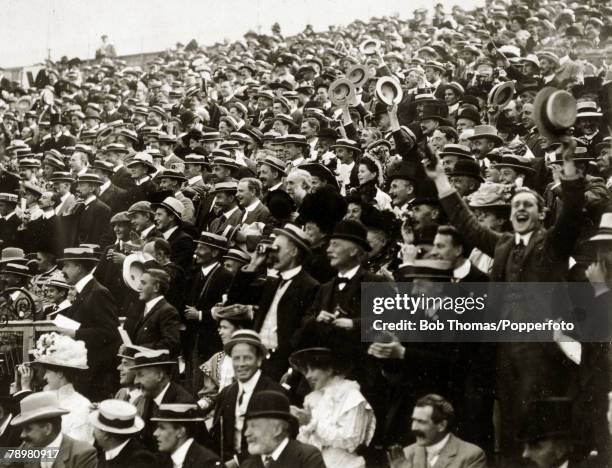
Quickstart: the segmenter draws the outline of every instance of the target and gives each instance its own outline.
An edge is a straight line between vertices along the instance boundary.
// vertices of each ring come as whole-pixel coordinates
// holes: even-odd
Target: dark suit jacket
[[[131,188],[135,186],[134,180],[132,178],[128,169],[123,166],[121,166],[114,174],[111,179],[111,183],[116,186],[126,190],[130,190]]]
[[[450,433],[450,438],[441,451],[434,467],[457,468],[487,468],[486,457],[483,451],[477,446],[464,441]],[[406,467],[411,467],[418,468],[427,466],[427,457],[425,448],[412,444],[404,449],[404,454]]]
[[[127,312],[127,317],[124,326],[134,344],[152,349],[168,349],[172,355],[177,355],[179,351],[181,322],[177,310],[163,297],[151,310],[145,317],[144,314],[145,302],[139,301],[132,309]]]
[[[271,219],[271,215],[269,210],[264,204],[259,202],[255,209],[247,213],[247,215],[244,221],[244,224],[250,224],[255,222],[259,222],[268,223]]]
[[[98,468],[153,468],[156,464],[156,458],[154,454],[146,449],[142,443],[137,437],[133,437],[129,441],[127,445],[122,449],[116,457],[111,460],[105,460],[103,451],[99,460]]]
[[[313,300],[319,285],[303,268],[292,280],[279,302],[277,309],[277,336],[279,345],[273,357],[280,367],[278,369],[270,368],[272,372],[267,374],[272,378],[280,379],[288,367],[288,357],[292,351],[291,342],[293,335],[299,327],[309,307]],[[258,305],[259,308],[254,318],[254,328],[258,333],[262,327],[280,283],[280,278],[267,277],[262,285],[256,278],[255,272],[246,272],[240,269],[234,279],[229,296],[233,302],[237,303]]]
[[[218,234],[222,234],[225,228],[229,226],[234,226],[239,225],[243,216],[243,212],[239,207],[227,218],[222,215],[212,220],[209,225],[208,231],[214,233]]]
[[[222,295],[228,290],[232,279],[232,274],[219,263],[204,279],[201,268],[195,275],[191,283],[190,292],[190,296],[187,303],[198,310],[202,311],[202,321],[186,321],[188,340],[191,340],[192,347],[197,335],[197,352],[202,359],[207,359],[213,354],[221,349],[221,342],[217,330],[217,324],[210,314],[210,309],[222,299]]]
[[[2,241],[2,247],[14,246],[18,246],[17,241],[18,228],[22,221],[16,215],[12,215],[10,219],[6,220],[2,219],[0,221],[0,241]]]
[[[185,468],[212,468],[216,467],[219,460],[218,456],[214,453],[201,445],[195,441],[193,441],[186,454],[182,467]],[[160,468],[172,468],[173,466],[171,458],[169,456],[165,456],[159,463]]]
[[[235,381],[234,383],[222,389],[216,401],[212,428],[211,433],[216,451],[220,453],[221,443],[221,419],[223,419],[223,453],[226,460],[238,453],[247,454],[247,444],[244,435],[246,428],[246,423],[243,427],[242,446],[238,448],[234,447],[235,416],[235,412],[239,388],[239,384]],[[265,390],[272,390],[285,393],[285,389],[276,382],[260,374],[259,379],[254,389],[253,394]]]
[[[138,201],[148,201],[150,196],[154,193],[157,189],[155,185],[151,180],[148,180],[138,186],[134,184],[130,187],[125,189],[129,191],[127,196],[128,202],[130,204],[136,203]]]
[[[57,456],[52,466],[54,468],[98,468],[98,463],[96,449],[88,443],[76,440],[63,433],[62,439]],[[40,462],[28,463],[21,465],[28,468],[40,468]]]
[[[111,211],[108,205],[97,199],[96,199],[87,206],[83,204],[78,207],[73,215],[69,215],[69,217],[76,216],[76,230],[73,245],[77,245],[87,243],[102,245],[107,245],[110,235],[110,223]]]
[[[192,259],[195,247],[192,237],[190,236],[179,227],[171,235],[168,240],[171,248],[171,253],[170,257],[171,261],[181,267],[184,271],[188,271],[192,263]]]
[[[119,187],[111,183],[111,185],[99,196],[99,200],[103,202],[110,207],[112,214],[125,210],[129,207],[128,192],[127,190]]]
[[[282,468],[286,467],[297,468],[324,468],[326,467],[320,451],[315,447],[311,445],[302,443],[295,440],[290,440],[288,444],[281,453],[278,459],[270,464],[270,468]],[[246,459],[241,465],[241,467],[248,468],[265,468],[260,455],[253,455]]]

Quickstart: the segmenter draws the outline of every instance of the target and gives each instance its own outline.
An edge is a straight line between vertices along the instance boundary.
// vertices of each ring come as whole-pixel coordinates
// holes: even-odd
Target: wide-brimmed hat
[[[368,38],[361,42],[359,48],[360,52],[365,55],[373,55],[380,49],[382,44],[378,39]]]
[[[498,134],[497,127],[490,125],[479,125],[474,127],[474,134],[468,137],[468,140],[473,140],[483,138],[489,139],[499,145],[503,144],[503,140]]]
[[[47,334],[41,335],[37,341],[34,351],[35,362],[48,366],[84,370],[88,369],[87,358],[88,352],[84,342],[80,340],[76,340],[68,336],[58,334],[53,332]]]
[[[255,392],[251,398],[249,404],[245,418],[246,420],[250,419],[263,418],[280,419],[288,421],[294,425],[297,421],[290,411],[290,401],[284,394],[273,390],[263,390],[265,391]]]
[[[453,270],[452,263],[444,260],[430,259],[415,259],[412,263],[402,267],[402,276],[408,278],[438,279],[447,280],[451,279],[453,276]]]
[[[482,182],[484,181],[480,173],[480,167],[478,163],[474,160],[466,159],[459,159],[455,164],[452,171],[447,175],[451,177],[454,176],[463,176],[470,177]]]
[[[355,86],[352,81],[347,78],[339,78],[330,84],[328,91],[330,101],[336,106],[340,106],[352,103],[355,98]]]
[[[170,366],[177,364],[177,360],[171,358],[169,350],[165,349],[147,349],[135,354],[134,359],[134,365],[129,367],[129,370],[150,367]]]
[[[133,155],[125,165],[128,168],[135,165],[139,164],[144,165],[147,169],[149,173],[155,172],[157,169],[153,161],[153,157],[148,153],[140,152]]]
[[[612,242],[612,212],[603,213],[601,217],[599,226],[596,234],[589,239],[589,242],[601,242],[605,241],[608,242]]]
[[[519,431],[517,439],[524,442],[534,442],[542,440],[572,439],[572,402],[570,398],[554,397],[553,397],[530,402],[527,409]]]
[[[358,88],[363,86],[371,77],[369,68],[364,65],[357,64],[350,67],[346,73],[345,77],[352,82],[354,86]]]
[[[403,97],[403,91],[399,81],[393,77],[385,76],[377,80],[375,91],[377,99],[381,102],[389,106],[400,103]]]
[[[268,350],[262,342],[260,337],[258,333],[252,330],[242,329],[244,330],[238,330],[233,333],[230,340],[224,344],[224,350],[226,354],[230,355],[232,350],[235,345],[242,343],[250,344],[260,350],[260,351],[264,356],[267,355]]]
[[[371,247],[367,239],[367,230],[365,226],[358,221],[352,220],[343,220],[338,222],[330,238],[333,239],[340,239],[350,241],[364,249],[367,252],[371,251]]]
[[[97,406],[97,409],[91,412],[88,416],[88,422],[96,428],[106,432],[117,434],[134,434],[140,432],[145,426],[143,419],[137,415],[137,408],[127,401],[112,399],[101,401]]]
[[[99,258],[95,254],[94,250],[92,248],[78,247],[73,247],[71,248],[65,248],[63,252],[63,256],[56,261],[59,263],[64,263],[70,261],[74,262],[91,263],[95,263],[99,262]]]
[[[554,142],[567,133],[567,129],[574,125],[577,115],[577,105],[573,96],[566,91],[550,87],[544,87],[536,96],[533,106],[534,106],[533,117],[540,135],[544,137],[550,142]]]
[[[331,170],[324,165],[319,163],[305,163],[298,166],[299,169],[303,169],[310,173],[313,176],[318,178],[339,190],[338,182],[335,176]]]
[[[163,422],[184,423],[201,422],[205,420],[198,405],[194,404],[176,403],[166,403],[159,406],[156,416],[151,418],[151,422]]]
[[[307,236],[305,232],[300,228],[293,224],[287,223],[281,228],[277,228],[273,229],[273,233],[277,235],[282,235],[288,238],[295,244],[304,252],[309,253],[310,251],[310,241]]]
[[[255,311],[254,310],[254,306],[250,305],[236,304],[225,306],[215,306],[211,308],[211,316],[217,321],[223,320],[234,321],[248,322],[253,320]]]
[[[599,118],[603,115],[598,109],[597,103],[593,101],[585,101],[577,103],[576,108],[577,113],[576,116],[577,119],[582,118]]]
[[[11,420],[10,425],[15,426],[22,425],[34,421],[47,419],[65,415],[71,412],[67,409],[60,407],[56,391],[45,391],[41,392],[37,392],[27,396],[20,401],[20,413]]]
[[[515,87],[513,81],[508,81],[497,84],[491,90],[488,95],[488,104],[497,106],[500,108],[504,108],[512,99],[515,93]]]
[[[23,249],[15,247],[6,247],[1,250],[0,256],[0,265],[3,263],[17,263],[24,264],[28,261],[25,257],[25,253]]]
[[[179,223],[181,221],[185,209],[183,203],[179,200],[173,197],[167,197],[161,202],[152,204],[152,206],[156,208],[160,207],[167,210],[178,219]]]
[[[512,185],[488,182],[480,185],[479,189],[467,196],[470,208],[510,208],[510,198],[512,194]]]

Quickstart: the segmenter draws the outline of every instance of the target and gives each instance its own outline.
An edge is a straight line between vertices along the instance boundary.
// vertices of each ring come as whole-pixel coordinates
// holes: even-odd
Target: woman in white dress
[[[67,336],[51,333],[40,337],[34,352],[35,362],[41,364],[44,369],[44,379],[46,383],[44,390],[52,390],[57,392],[60,406],[71,412],[62,416],[62,432],[75,439],[94,444],[93,429],[87,419],[91,409],[91,401],[74,389],[73,383],[79,371],[87,369],[87,350],[83,341],[76,341]]]
[[[313,390],[305,397],[303,410],[292,405],[291,411],[300,424],[297,440],[316,446],[321,450],[326,466],[346,468],[365,468],[365,459],[356,453],[359,446],[366,446],[370,443],[374,433],[376,422],[373,409],[361,393],[357,382],[345,378],[341,360],[334,358],[334,354],[330,348],[309,348],[294,352],[290,358],[291,365],[303,374]]]

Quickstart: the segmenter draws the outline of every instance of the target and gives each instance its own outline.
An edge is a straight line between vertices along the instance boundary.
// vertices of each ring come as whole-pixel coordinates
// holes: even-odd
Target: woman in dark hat
[[[364,202],[374,206],[380,210],[391,209],[391,198],[379,188],[383,183],[383,172],[379,162],[370,157],[363,157],[359,160],[358,167],[358,174],[359,186],[353,191],[360,195]]]
[[[303,409],[291,406],[291,413],[298,419],[300,426],[297,441],[313,445],[321,450],[326,466],[349,468],[365,468],[365,459],[355,452],[359,447],[368,445],[372,439],[376,425],[376,420],[373,409],[362,394],[358,383],[346,378],[350,360],[346,354],[337,349],[321,347],[303,349],[292,354],[289,359],[291,366],[305,376],[312,390],[305,398]]]
[[[376,209],[372,209],[362,217],[362,222],[367,229],[367,233],[368,241],[372,249],[368,254],[368,259],[364,267],[372,273],[389,277],[392,274],[388,273],[395,270],[399,263],[398,254],[398,246],[397,241],[399,237],[398,227],[398,222],[392,211],[380,211]]]
[[[207,361],[200,366],[203,376],[203,386],[198,392],[200,399],[197,404],[207,413],[214,409],[216,398],[221,390],[232,383],[234,378],[234,374],[231,359],[223,350],[216,353]],[[223,344],[229,341],[234,331],[241,329],[251,329],[253,325],[253,307],[238,304],[224,307],[213,307],[211,311],[213,318],[218,322],[218,332]]]

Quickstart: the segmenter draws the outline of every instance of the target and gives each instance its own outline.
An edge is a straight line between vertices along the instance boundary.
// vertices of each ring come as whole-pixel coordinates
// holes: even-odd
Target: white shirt
[[[274,450],[271,454],[267,455],[263,455],[261,456],[262,460],[262,462],[265,462],[266,458],[270,457],[275,461],[277,461],[283,451],[288,444],[290,439],[286,438],[285,438]]]
[[[121,451],[130,441],[130,439],[128,439],[116,447],[109,450],[105,451],[104,456],[105,456],[105,460],[111,460],[117,457]]]
[[[237,209],[238,211],[238,206],[235,206],[226,212],[222,213],[222,214],[227,220]]]
[[[454,267],[453,274],[453,281],[462,279],[466,277],[469,273],[471,268],[471,264],[469,260],[465,259],[462,264],[455,268]]]
[[[440,453],[447,443],[450,437],[450,432],[442,440],[437,443],[430,446],[425,446],[427,457],[427,459],[429,466],[434,466],[438,459]]]
[[[533,231],[530,232],[525,234],[521,234],[515,233],[515,245],[517,245],[522,242],[524,246],[527,246],[533,233]]]
[[[146,182],[151,178],[148,176],[146,176],[142,178],[137,180],[135,183],[136,186],[139,186],[145,182]]]
[[[140,235],[141,239],[145,239],[150,232],[154,229],[155,225],[153,223],[152,225],[142,230]]]
[[[159,394],[158,396],[154,398],[155,403],[159,406],[162,404],[163,397],[164,397],[166,392],[168,391],[170,384],[170,382],[168,382],[164,388]]]
[[[205,277],[209,275],[212,270],[219,264],[219,262],[215,262],[209,265],[201,268],[202,273]]]
[[[173,232],[177,230],[178,228],[178,226],[173,226],[173,227],[168,229],[163,233],[163,237],[167,240],[169,239]]]
[[[153,308],[157,303],[163,299],[163,295],[160,295],[146,302],[144,312],[144,316],[146,316]]]
[[[51,209],[47,211],[43,211],[42,217],[44,218],[42,219],[49,219],[51,218],[56,214],[54,210],[52,209]]]
[[[238,381],[238,392],[235,411],[235,438],[234,436],[235,445],[234,446],[239,448],[241,446],[242,438],[242,430],[244,426],[244,420],[248,405],[249,402],[255,387],[261,375],[261,370],[259,370],[245,383]],[[242,394],[242,401],[240,401],[240,397]]]
[[[60,432],[58,436],[48,445],[44,448],[47,449],[59,449],[61,445],[63,438],[63,436],[61,432]],[[41,468],[50,468],[54,465],[54,460],[49,460],[51,461],[41,461],[40,464]]]
[[[12,212],[5,216],[0,216],[0,219],[3,219],[8,220],[17,213],[14,211],[12,211]]]
[[[274,350],[278,348],[277,324],[278,308],[280,301],[290,285],[293,278],[301,272],[302,265],[280,273],[280,277],[285,283],[280,282],[266,315],[260,331],[260,337],[265,346],[270,350]]]
[[[96,196],[94,195],[90,195],[84,202],[85,205],[88,206],[96,199]]]
[[[189,438],[178,448],[171,454],[171,458],[175,467],[182,468],[184,463],[185,458],[188,451],[194,440],[193,438]]]
[[[277,190],[282,186],[282,182],[280,182],[275,185],[269,188],[268,191],[269,192],[276,190]]]
[[[351,280],[355,275],[360,267],[360,265],[358,265],[344,273],[338,273],[338,277],[341,278],[345,278],[349,280]],[[343,290],[346,285],[341,283],[338,286],[340,290]]]
[[[60,214],[59,213],[63,207],[67,199],[70,197],[71,193],[69,192],[67,192],[67,193],[61,196],[59,205],[55,208],[55,213],[58,214]]]
[[[103,184],[101,186],[100,185],[99,196],[103,194],[110,186],[111,184],[110,180],[108,181],[107,181]]]
[[[75,288],[78,294],[82,292],[82,291],[88,283],[92,280],[93,280],[93,276],[91,272],[81,279],[75,284]]]
[[[568,468],[569,466],[569,461],[565,461],[562,465],[559,466],[559,468]]]
[[[200,175],[189,178],[187,181],[187,185],[190,186],[191,186],[202,180],[201,176]]]

